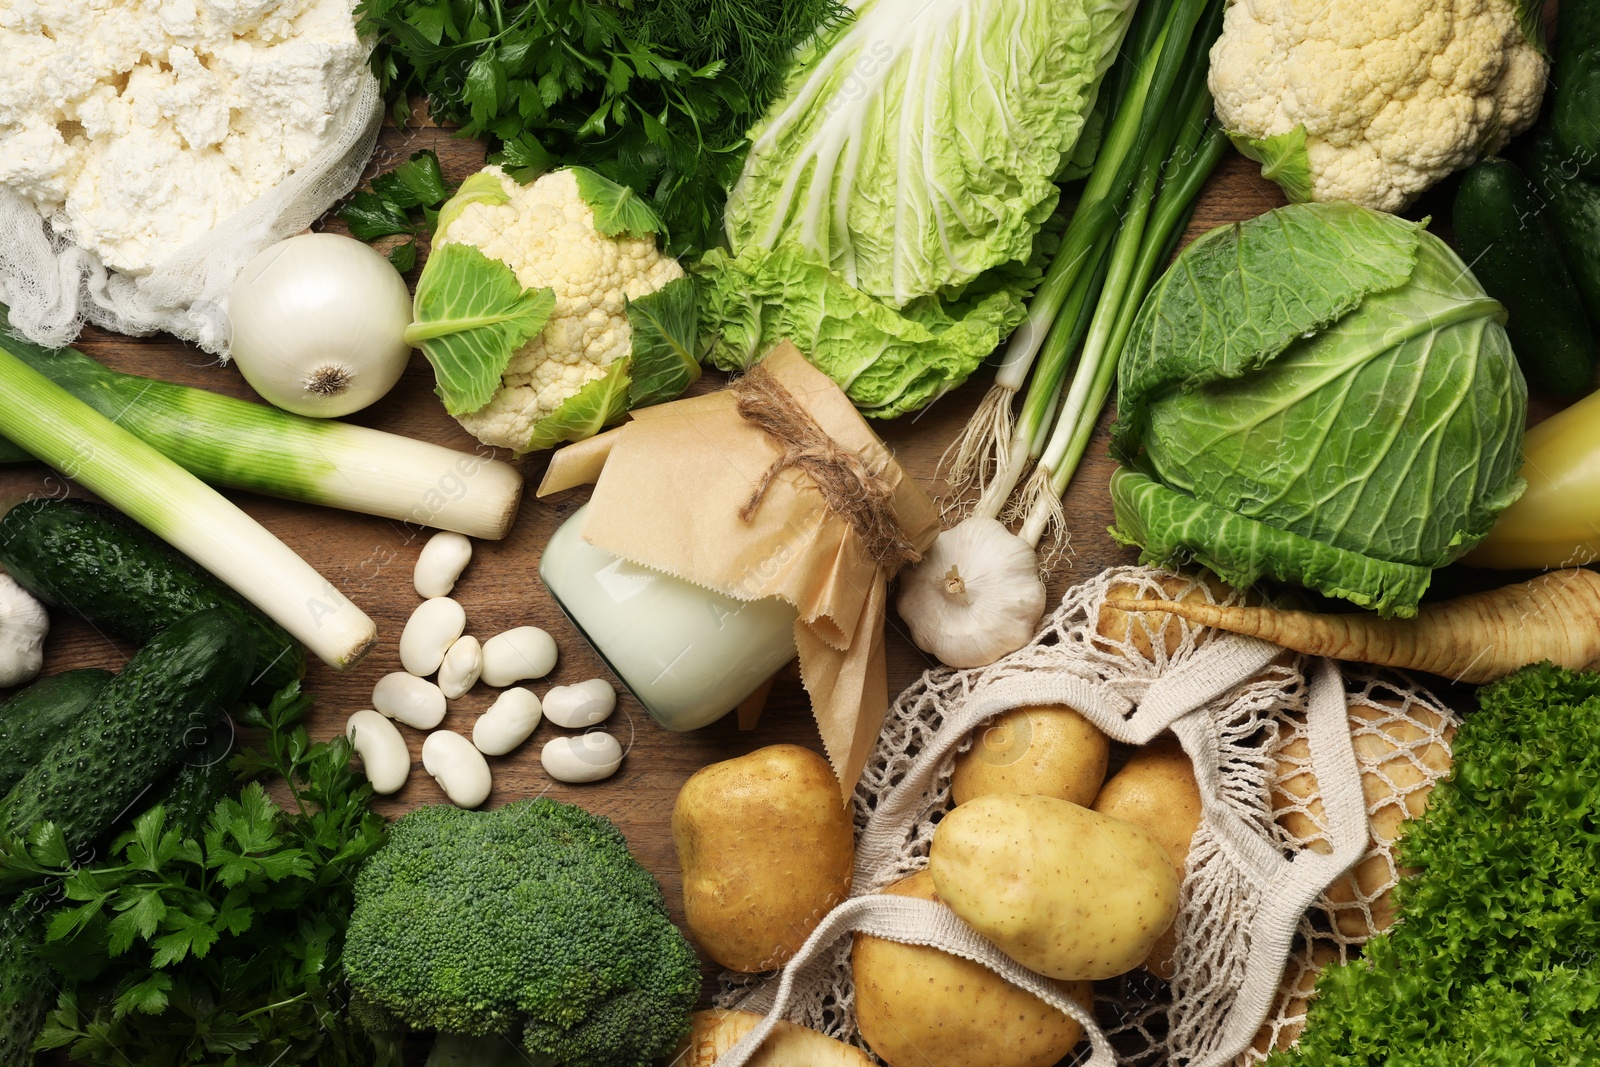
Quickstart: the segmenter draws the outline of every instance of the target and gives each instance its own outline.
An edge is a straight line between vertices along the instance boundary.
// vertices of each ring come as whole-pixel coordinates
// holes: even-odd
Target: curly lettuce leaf
[[[553,412],[535,424],[527,444],[522,451],[535,451],[553,447],[561,443],[585,440],[621,420],[629,409],[630,378],[628,359],[620,359],[611,363],[602,377],[589,382],[576,393],[562,401]]]
[[[1026,314],[1020,296],[1005,286],[950,304],[929,297],[898,310],[848,285],[840,276],[795,247],[786,245],[772,252],[752,247],[736,258],[715,250],[704,258],[706,321],[714,326],[707,358],[717,367],[729,371],[748,368],[781,340],[791,340],[817,367],[834,379],[867,417],[890,418],[919,409],[964,381]]]
[[[631,326],[630,408],[662,403],[677,398],[700,377],[701,367],[698,355],[698,309],[697,288],[693,277],[683,277],[670,282],[659,290],[627,303],[626,313]]]
[[[859,0],[854,20],[803,53],[786,91],[756,128],[742,175],[729,196],[725,223],[733,253],[794,244],[837,271],[848,284],[897,308],[933,294],[958,290],[990,267],[1028,257],[1034,235],[1056,205],[1055,179],[1072,156],[1099,87],[1132,17],[1130,0]]]
[[[1273,1055],[1269,1067],[1368,1067],[1581,1064],[1594,1062],[1600,1046],[1600,865],[1596,863],[1595,813],[1600,811],[1600,674],[1562,670],[1546,664],[1529,667],[1479,691],[1480,709],[1466,717],[1453,741],[1453,774],[1434,789],[1425,815],[1409,824],[1398,848],[1401,862],[1417,869],[1398,889],[1399,922],[1366,944],[1363,958],[1327,968],[1318,980],[1306,1027],[1295,1048]]]
[[[1285,133],[1261,138],[1230,132],[1228,136],[1237,150],[1248,158],[1262,164],[1261,176],[1278,184],[1291,203],[1305,203],[1313,200],[1313,182],[1309,157],[1306,148],[1307,129],[1302,124]]]
[[[543,330],[555,306],[555,296],[551,288],[525,289],[506,265],[485,255],[474,246],[450,242],[434,248],[418,282],[414,303],[414,322],[405,331],[405,342],[421,349],[436,373],[436,391],[450,415],[475,412],[490,402],[514,353]]]
[[[1487,534],[1497,515],[1518,496],[1526,388],[1503,328],[1504,314],[1446,245],[1414,224],[1346,204],[1286,208],[1252,222],[1212,232],[1182,255],[1141,309],[1133,346],[1124,358],[1114,452],[1150,483],[1119,477],[1116,506],[1120,535],[1144,546],[1150,559],[1198,558],[1237,583],[1263,575],[1294,582],[1388,614],[1411,615],[1431,570],[1459,558]],[[1386,285],[1403,266],[1401,285]]]

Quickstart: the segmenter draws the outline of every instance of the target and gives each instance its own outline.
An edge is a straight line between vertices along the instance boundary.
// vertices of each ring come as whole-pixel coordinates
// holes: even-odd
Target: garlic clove
[[[1033,548],[993,518],[972,517],[941,533],[922,561],[902,573],[897,607],[917,647],[955,669],[985,666],[1022,647],[1036,634],[1045,608],[1047,596]]]

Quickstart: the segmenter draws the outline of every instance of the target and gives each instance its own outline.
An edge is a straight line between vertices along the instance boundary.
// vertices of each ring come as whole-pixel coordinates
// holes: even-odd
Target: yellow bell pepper
[[[1570,567],[1600,560],[1600,393],[1594,393],[1528,430],[1524,444],[1524,464],[1520,474],[1527,483],[1527,492],[1503,512],[1484,540],[1461,561],[1472,566],[1503,569]]]

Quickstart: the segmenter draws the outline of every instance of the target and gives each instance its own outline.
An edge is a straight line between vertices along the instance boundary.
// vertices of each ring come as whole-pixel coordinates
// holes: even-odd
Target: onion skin
[[[230,293],[231,354],[245,378],[262,397],[282,409],[311,418],[335,418],[361,410],[386,395],[404,372],[412,351],[403,336],[412,319],[412,302],[404,280],[382,256],[360,241],[334,234],[303,234],[267,248],[244,266]]]

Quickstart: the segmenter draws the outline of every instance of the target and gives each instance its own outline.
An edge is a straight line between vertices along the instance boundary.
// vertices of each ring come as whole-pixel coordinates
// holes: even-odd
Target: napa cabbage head
[[[1203,235],[1182,254],[1142,305],[1121,365],[1113,452],[1124,465],[1113,477],[1114,535],[1141,548],[1146,562],[1198,561],[1240,587],[1264,577],[1291,582],[1391,615],[1412,616],[1435,568],[1451,563],[1485,536],[1498,513],[1517,497],[1527,390],[1503,328],[1505,310],[1485,293],[1462,261],[1422,224],[1345,203],[1292,206]]]

